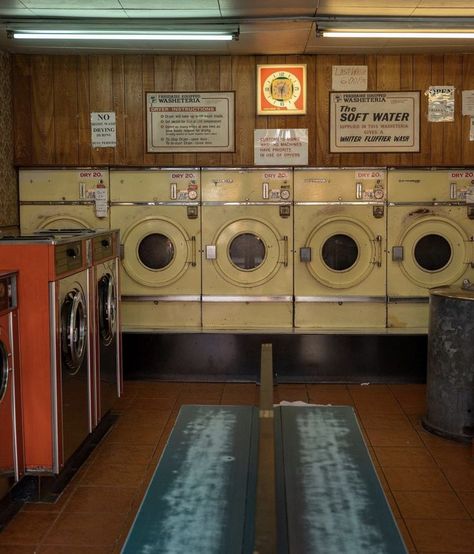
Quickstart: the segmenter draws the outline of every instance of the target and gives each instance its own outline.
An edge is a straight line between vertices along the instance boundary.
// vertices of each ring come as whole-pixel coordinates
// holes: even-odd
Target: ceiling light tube
[[[439,39],[474,39],[474,32],[450,31],[429,31],[425,32],[421,31],[380,31],[376,30],[372,31],[327,31],[323,30],[321,33],[323,37],[334,38],[388,38]]]
[[[237,40],[239,33],[234,33],[184,32],[173,32],[168,33],[164,32],[150,33],[115,33],[60,31],[30,31],[26,32],[14,31],[9,34],[9,38],[31,40],[123,40],[146,41],[226,41]]]

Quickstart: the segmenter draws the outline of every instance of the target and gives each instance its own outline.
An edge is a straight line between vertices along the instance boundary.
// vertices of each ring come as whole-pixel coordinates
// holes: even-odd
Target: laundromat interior
[[[474,553],[474,24],[472,1],[398,0],[385,5],[373,0],[301,0],[296,3],[219,0],[168,1],[86,0],[79,2],[13,0],[0,5],[0,554],[204,553],[209,554]]]

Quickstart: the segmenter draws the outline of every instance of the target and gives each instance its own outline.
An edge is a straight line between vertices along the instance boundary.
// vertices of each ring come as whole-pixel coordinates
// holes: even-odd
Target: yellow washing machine
[[[386,171],[378,168],[350,169],[307,168],[294,170],[295,264],[295,327],[325,329],[344,328],[385,328],[386,318],[386,293],[385,288],[386,266],[386,218],[385,213]]]
[[[38,229],[94,228],[109,228],[109,210],[108,203],[109,173],[108,169],[99,168],[49,169],[39,169],[21,168],[19,173],[20,226],[22,233],[30,233]]]
[[[201,315],[200,302],[201,298],[200,215],[200,172],[198,168],[162,168],[158,169],[111,170],[111,223],[114,228],[119,228],[122,246],[121,279],[122,307],[122,323],[124,330],[149,330],[170,328],[175,329],[201,326]]]
[[[429,289],[446,285],[460,285],[466,279],[474,282],[474,206],[466,203],[466,197],[473,197],[474,171],[461,169],[395,169],[388,172],[388,246],[387,291],[388,296],[387,319],[389,328],[416,328],[425,332],[428,324],[428,310]]]
[[[292,170],[287,168],[213,169],[202,169],[203,273],[203,326],[209,328],[230,328],[240,330],[251,328],[291,328],[293,323],[293,265]]]

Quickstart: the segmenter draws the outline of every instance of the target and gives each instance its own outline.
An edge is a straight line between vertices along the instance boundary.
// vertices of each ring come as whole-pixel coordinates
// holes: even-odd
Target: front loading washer
[[[201,243],[200,198],[200,170],[195,168],[162,168],[158,169],[111,170],[111,226],[120,230],[122,255],[121,266],[122,320],[123,330],[132,331],[163,329],[199,328],[201,324],[201,270],[200,247]]]
[[[23,474],[23,442],[21,412],[20,373],[20,364],[18,346],[17,285],[17,273],[0,271],[0,278],[0,499],[4,497]]]
[[[21,301],[21,316],[19,325],[25,458],[25,468],[27,473],[58,473],[91,431],[91,393],[89,307],[90,293],[89,270],[89,234],[61,236],[45,235],[0,236],[0,269],[14,263],[19,270],[18,290]]]
[[[295,263],[295,327],[324,329],[345,328],[385,328],[386,318],[386,295],[385,288],[386,266],[386,219],[385,215],[386,171],[378,168],[345,169],[333,168],[297,168],[294,175]]]
[[[120,319],[119,264],[119,230],[97,232],[91,239],[92,247],[92,264],[93,312],[92,316],[94,321],[94,364],[93,425],[96,426],[111,408],[116,400],[121,394],[123,388]]]
[[[108,204],[109,172],[105,168],[45,169],[21,168],[19,174],[20,228],[22,233],[31,233],[39,229],[94,228],[109,228],[109,211]]]
[[[270,168],[224,169],[207,168],[202,170],[203,226],[203,327],[244,330],[251,328],[291,328],[293,324],[293,257],[292,252],[293,236],[292,200],[293,178],[292,170],[288,168]]]
[[[474,281],[474,205],[466,203],[466,197],[471,198],[469,192],[473,190],[474,171],[466,169],[434,169],[393,169],[388,172],[388,210],[387,325],[391,328],[417,329],[426,333],[428,322],[429,289],[447,285],[462,285],[464,280]]]

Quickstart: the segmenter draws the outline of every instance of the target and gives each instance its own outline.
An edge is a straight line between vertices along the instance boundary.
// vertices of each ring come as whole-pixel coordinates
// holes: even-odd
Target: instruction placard
[[[308,165],[308,129],[254,129],[254,161],[255,165]]]
[[[116,121],[115,112],[91,112],[91,139],[92,147],[96,148],[105,147],[116,147]]]
[[[146,96],[147,126],[147,152],[231,152],[235,151],[234,142],[234,92],[148,92]]]
[[[330,92],[330,152],[419,152],[419,134],[420,114],[419,110],[420,94],[417,90],[412,92]]]

